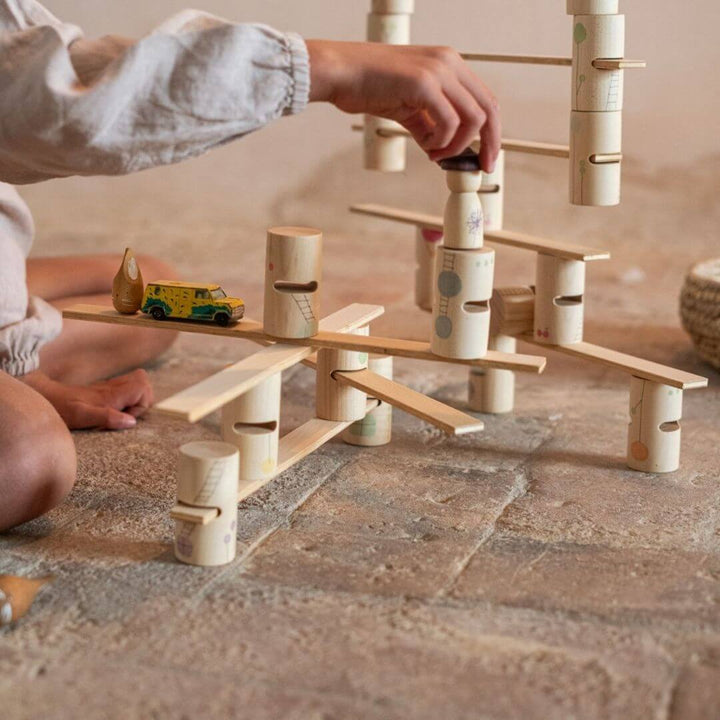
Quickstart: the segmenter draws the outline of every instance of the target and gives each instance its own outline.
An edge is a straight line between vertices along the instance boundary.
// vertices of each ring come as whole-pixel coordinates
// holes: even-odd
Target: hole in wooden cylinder
[[[661,423],[659,427],[661,431],[666,433],[673,432],[680,430],[680,425],[679,421],[666,421],[668,422]]]
[[[274,432],[278,426],[277,420],[265,423],[253,423],[253,424],[238,422],[234,423],[232,427],[234,432],[238,434],[249,435],[253,435],[268,434]]]
[[[582,304],[583,300],[583,295],[578,295],[576,296],[560,296],[553,299],[553,304],[560,307],[578,305]]]
[[[472,313],[476,313],[489,312],[489,303],[488,299],[483,301],[471,301],[464,303],[462,307],[465,312]]]
[[[307,283],[297,283],[286,281],[276,281],[273,286],[276,291],[281,292],[294,294],[303,293],[312,293],[316,292],[318,288],[318,284],[315,280]]]

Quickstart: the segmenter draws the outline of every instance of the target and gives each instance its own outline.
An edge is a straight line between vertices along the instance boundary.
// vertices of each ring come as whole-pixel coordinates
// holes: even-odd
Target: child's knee
[[[40,407],[30,423],[26,418],[18,418],[18,422],[0,436],[0,456],[3,460],[0,470],[0,488],[4,497],[8,500],[0,512],[0,530],[9,528],[43,514],[59,504],[68,495],[75,483],[77,468],[75,447],[70,432],[55,411],[48,404],[47,408]]]

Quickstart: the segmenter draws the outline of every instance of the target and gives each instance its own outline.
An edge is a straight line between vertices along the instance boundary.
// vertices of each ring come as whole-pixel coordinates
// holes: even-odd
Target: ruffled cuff
[[[284,113],[287,115],[300,113],[308,105],[310,88],[310,65],[308,49],[302,37],[295,33],[286,33],[285,38],[287,43],[286,47],[290,57],[290,71],[292,80]]]
[[[17,377],[25,375],[38,369],[39,363],[39,351],[41,347],[58,336],[62,328],[62,316],[58,310],[43,300],[37,297],[30,297],[26,317],[22,321],[0,329],[0,370]]]

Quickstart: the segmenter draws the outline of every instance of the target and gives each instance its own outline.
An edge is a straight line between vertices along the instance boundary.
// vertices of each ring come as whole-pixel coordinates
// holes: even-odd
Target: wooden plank
[[[312,348],[294,346],[278,343],[267,347],[240,361],[154,405],[153,411],[192,423],[196,422],[257,385],[269,377],[303,360],[313,353]],[[364,326],[384,313],[384,307],[375,305],[352,304],[320,321],[320,327],[327,330],[343,332]]]
[[[646,61],[640,60],[634,60],[623,58],[618,59],[614,58],[597,58],[592,61],[592,66],[597,69],[606,70],[642,69],[647,67]]]
[[[198,507],[181,504],[176,504],[170,511],[170,515],[173,519],[185,522],[189,522],[201,525],[206,525],[220,514],[220,510],[217,508]]]
[[[582,342],[569,345],[550,345],[536,342],[530,334],[521,334],[519,339],[537,346],[594,362],[617,369],[637,377],[685,390],[690,389],[702,388],[708,386],[708,379],[691,373],[586,342]]]
[[[470,61],[493,62],[523,64],[531,64],[549,66],[572,66],[572,58],[564,56],[544,56],[532,55],[510,54],[499,54],[468,52],[459,53],[463,59]]]
[[[501,149],[512,152],[537,155],[567,159],[569,158],[569,146],[565,145],[550,143],[517,139],[502,138],[501,143]],[[411,137],[411,134],[404,128],[400,127],[394,128],[389,127],[387,128],[377,128],[376,133],[382,137]],[[358,131],[364,131],[364,126],[361,124],[353,124],[351,130]],[[474,150],[479,151],[479,140],[470,144]]]
[[[213,323],[187,320],[168,320],[158,321],[140,312],[134,315],[123,315],[111,308],[104,306],[85,304],[77,304],[63,309],[62,314],[65,319],[75,319],[156,329],[162,329],[177,332],[185,332],[201,334],[207,334],[253,340],[253,332],[262,340],[271,340],[271,338],[266,338],[262,332],[262,323],[248,319],[244,319],[234,325],[226,327],[221,327]]]
[[[282,339],[282,344],[319,348],[344,349],[363,352],[373,352],[381,354],[480,367],[490,367],[540,374],[547,363],[544,357],[488,351],[485,357],[474,359],[445,358],[430,352],[430,343],[409,340],[371,336],[350,335],[321,331],[311,338]],[[213,327],[201,322],[159,322],[143,316],[126,316],[104,306],[79,304],[64,310],[63,316],[68,318],[173,330],[187,332],[216,334],[263,343],[276,340],[264,334],[260,324],[252,321],[244,321],[234,326],[225,328]]]
[[[510,139],[502,139],[501,148],[508,152],[517,152],[521,153],[568,159],[570,154],[568,145],[557,144],[533,141]]]
[[[532,236],[517,232],[505,230],[485,230],[484,235],[486,241],[497,244],[519,248],[567,259],[586,261],[605,259],[611,257],[608,251],[584,247],[565,242]],[[357,204],[350,207],[351,212],[362,214],[439,231],[443,231],[443,221],[442,217],[375,204]]]
[[[489,242],[533,251],[566,259],[578,260],[587,262],[591,261],[608,259],[610,255],[609,251],[585,247],[550,239],[536,237],[517,232],[505,230],[485,230],[485,239]]]
[[[450,435],[459,435],[484,430],[484,423],[480,420],[438,401],[424,395],[396,382],[383,377],[369,370],[348,371],[332,373],[335,380],[342,385],[347,385],[366,392],[369,396],[382,400],[439,428]]]
[[[271,477],[249,483],[239,489],[238,502],[242,501],[270,482],[276,477],[340,433],[353,422],[338,422],[313,418],[281,438],[279,442],[278,463],[275,473]],[[378,406],[379,402],[375,400],[369,400],[367,406],[368,412]]]
[[[310,339],[290,339],[283,341],[289,344],[300,344],[310,341],[316,348],[341,349],[403,357],[419,360],[425,360],[478,367],[488,367],[540,374],[544,369],[546,363],[545,358],[538,356],[488,351],[484,357],[473,359],[446,358],[435,354],[431,351],[429,342],[374,336],[347,335],[339,333],[319,332]]]

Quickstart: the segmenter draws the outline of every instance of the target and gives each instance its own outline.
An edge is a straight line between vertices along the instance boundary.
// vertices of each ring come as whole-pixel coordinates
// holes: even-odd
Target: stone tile
[[[700,553],[555,543],[547,544],[514,535],[494,535],[474,556],[454,586],[451,595],[456,598],[554,612],[595,615],[628,625],[656,620],[675,621],[720,629],[720,556]]]

